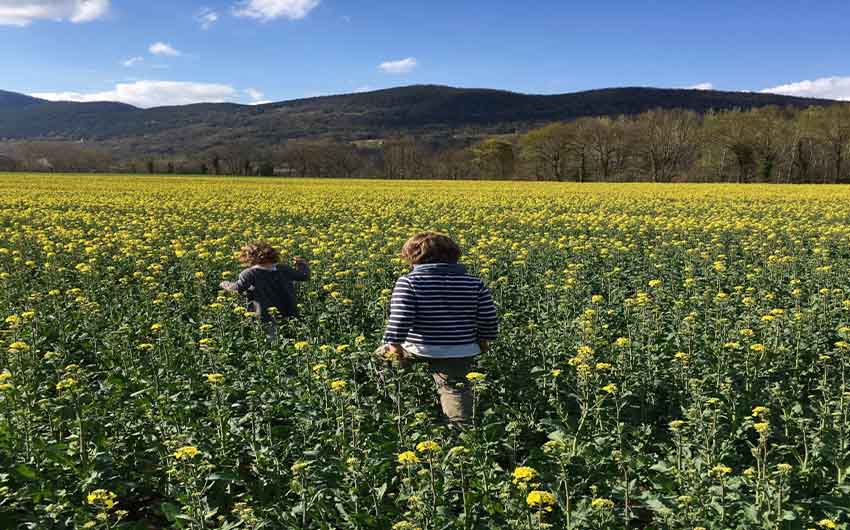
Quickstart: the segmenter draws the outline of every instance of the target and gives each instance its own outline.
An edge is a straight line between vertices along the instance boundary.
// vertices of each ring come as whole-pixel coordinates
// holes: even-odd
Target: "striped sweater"
[[[412,272],[399,278],[396,283],[391,298],[389,319],[383,339],[385,343],[404,343],[435,345],[461,345],[496,339],[498,331],[497,311],[490,292],[482,280],[468,273],[463,265],[442,263],[415,265]]]

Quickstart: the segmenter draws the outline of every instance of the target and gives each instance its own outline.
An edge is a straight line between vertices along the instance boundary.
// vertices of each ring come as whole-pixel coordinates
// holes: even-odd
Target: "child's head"
[[[412,265],[416,265],[430,263],[445,263],[456,264],[462,254],[460,247],[449,237],[443,234],[431,232],[422,232],[411,237],[404,245],[401,252],[401,258]]]
[[[264,264],[277,263],[279,259],[279,252],[273,248],[270,244],[264,241],[257,241],[248,244],[242,247],[238,256],[240,263],[244,266],[250,266]]]

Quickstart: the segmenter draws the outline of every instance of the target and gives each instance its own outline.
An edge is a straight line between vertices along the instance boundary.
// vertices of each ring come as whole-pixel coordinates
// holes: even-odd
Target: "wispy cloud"
[[[154,55],[165,56],[180,56],[182,53],[169,44],[162,42],[157,42],[149,45],[149,52]]]
[[[850,76],[827,77],[810,80],[798,81],[761,90],[761,92],[794,96],[820,98],[850,101]]]
[[[204,102],[217,102],[234,101],[239,99],[239,93],[233,86],[224,84],[175,81],[140,80],[130,83],[119,83],[109,90],[97,92],[35,92],[31,96],[52,101],[74,101],[79,102],[110,101],[126,103],[132,105],[145,108],[170,105],[181,105]]]
[[[203,30],[208,30],[218,21],[219,17],[218,13],[212,9],[207,7],[202,7],[198,12],[196,16],[196,20],[200,25]]]
[[[273,102],[273,101],[265,99],[265,94],[261,91],[254,88],[249,88],[242,91],[251,99],[250,104],[255,105],[261,105]]]
[[[710,82],[702,82],[704,83],[700,83],[686,87],[684,87],[688,89],[699,90],[714,90],[714,85]]]
[[[135,65],[144,61],[144,57],[138,56],[134,57],[132,57],[125,60],[121,63],[123,66],[128,68],[131,67],[135,66]]]
[[[26,26],[37,20],[52,20],[57,21],[68,20],[74,23],[80,23],[89,22],[103,17],[108,13],[110,6],[110,0],[0,0],[0,25]]]
[[[404,74],[412,72],[418,65],[417,59],[413,57],[409,57],[403,59],[383,62],[378,67],[379,70],[385,73],[392,74]]]
[[[320,0],[245,0],[236,4],[233,8],[233,14],[238,17],[245,17],[257,19],[264,21],[270,21],[281,17],[293,20],[302,19],[320,4]]]

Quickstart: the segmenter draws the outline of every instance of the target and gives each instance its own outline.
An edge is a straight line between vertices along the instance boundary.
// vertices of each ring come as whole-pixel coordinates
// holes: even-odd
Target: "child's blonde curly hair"
[[[267,242],[263,241],[256,241],[245,245],[241,249],[238,255],[238,259],[242,265],[251,266],[266,263],[278,263],[281,254]]]

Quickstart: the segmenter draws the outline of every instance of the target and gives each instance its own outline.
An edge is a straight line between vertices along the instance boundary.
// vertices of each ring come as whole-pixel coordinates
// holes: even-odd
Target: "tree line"
[[[850,183],[850,104],[802,109],[769,107],[747,110],[698,113],[692,111],[656,109],[632,116],[594,117],[551,123],[527,131],[481,138],[457,138],[441,143],[426,142],[410,134],[381,139],[351,142],[334,139],[294,139],[268,147],[241,141],[215,146],[193,156],[124,157],[105,146],[63,142],[20,142],[0,145],[0,170],[49,171],[87,171],[350,178],[373,177],[392,179],[522,179],[577,182],[596,181],[826,183]]]

